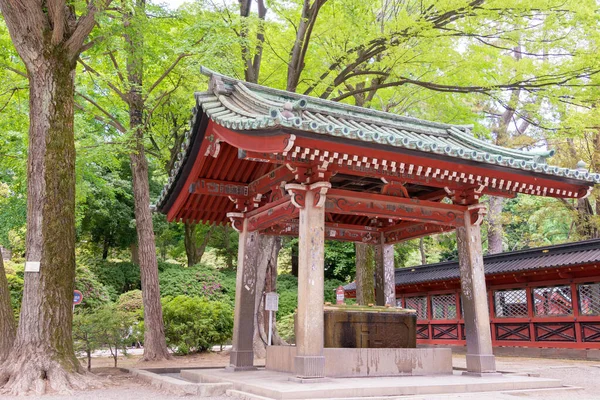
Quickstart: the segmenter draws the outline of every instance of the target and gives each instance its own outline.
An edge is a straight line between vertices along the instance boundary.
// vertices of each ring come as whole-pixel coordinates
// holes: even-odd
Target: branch
[[[572,80],[584,77],[589,77],[600,72],[600,70],[593,70],[588,72],[581,72],[571,76],[564,74],[537,76],[533,78],[515,82],[508,84],[502,84],[486,86],[468,86],[448,85],[431,82],[425,82],[404,77],[400,77],[400,79],[396,81],[381,84],[373,88],[363,88],[344,93],[339,96],[331,100],[335,101],[339,101],[356,94],[376,89],[401,86],[407,84],[411,84],[435,91],[457,93],[479,93],[488,94],[497,90],[521,90],[536,91],[548,86],[579,86],[577,85],[566,85]],[[597,85],[581,85],[586,87],[593,86],[599,86]],[[551,79],[552,77],[559,80]]]
[[[28,77],[27,73],[13,67],[11,67],[5,64],[3,64],[4,68],[21,76],[25,78],[29,78]]]
[[[116,59],[114,56],[114,52],[113,51],[109,51],[111,52],[108,52],[110,58],[112,62],[118,77],[123,84],[125,82],[124,78],[121,72]]]
[[[100,7],[96,7],[96,1],[92,0],[88,5],[86,14],[79,18],[76,28],[71,36],[65,44],[73,59],[76,59],[82,51],[84,42],[96,24],[95,17],[98,12],[108,7],[113,0],[105,0],[105,4],[101,5]]]
[[[65,9],[66,5],[65,0],[51,0],[46,2],[48,10],[49,17],[51,21],[52,25],[52,31],[51,44],[55,46],[59,44],[63,41],[65,30],[66,21],[65,20]]]
[[[181,53],[177,58],[171,65],[170,67],[166,69],[162,75],[154,82],[148,91],[146,95],[146,98],[171,72],[183,58],[190,56],[191,56],[191,54],[185,53]]]
[[[113,84],[109,81],[105,81],[108,86],[121,98],[121,100],[127,104],[129,104],[129,99],[127,95],[126,95],[122,92]],[[101,76],[97,71],[87,64],[80,58],[79,57],[78,62],[82,64],[86,70],[95,75],[101,77]]]
[[[116,118],[96,102],[92,99],[84,94],[79,92],[75,93],[91,104],[109,119],[112,123],[111,125],[115,127],[120,133],[125,133],[127,130]],[[102,122],[108,122],[103,120]]]

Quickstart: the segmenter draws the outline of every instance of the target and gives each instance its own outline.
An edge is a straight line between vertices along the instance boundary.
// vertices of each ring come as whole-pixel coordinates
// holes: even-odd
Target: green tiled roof
[[[553,155],[555,151],[522,151],[500,147],[476,138],[472,134],[469,126],[437,123],[311,97],[240,81],[202,68],[202,73],[210,77],[209,91],[195,93],[196,103],[194,121],[202,111],[214,122],[232,130],[262,130],[280,128],[289,128],[329,136],[336,136],[355,141],[370,142],[398,148],[410,149],[488,164],[535,172],[547,175],[575,179],[589,184],[600,183],[600,174],[591,174],[583,168],[573,169],[549,166],[545,159]],[[190,135],[182,146],[180,155],[158,204],[164,200],[187,155]]]

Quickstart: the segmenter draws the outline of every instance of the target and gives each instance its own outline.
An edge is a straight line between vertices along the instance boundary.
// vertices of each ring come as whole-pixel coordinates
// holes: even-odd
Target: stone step
[[[153,372],[137,369],[127,369],[131,374],[148,383],[158,388],[180,396],[193,395],[204,397],[220,396],[225,395],[227,390],[233,388],[233,384],[228,382],[219,382],[201,383],[187,380],[182,376],[183,379],[178,379],[174,377],[161,375]]]
[[[253,394],[251,393],[241,391],[232,389],[230,389],[226,391],[226,396],[231,397],[243,400],[274,400],[271,398]]]

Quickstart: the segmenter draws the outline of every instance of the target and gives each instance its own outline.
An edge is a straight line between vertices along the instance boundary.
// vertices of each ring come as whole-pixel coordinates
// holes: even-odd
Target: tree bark
[[[256,298],[255,305],[255,313],[256,323],[254,333],[253,346],[255,357],[262,358],[266,358],[266,344],[268,336],[268,311],[264,311],[264,297],[267,292],[276,291],[277,269],[277,259],[279,251],[281,247],[281,238],[276,236],[258,235],[258,240],[255,241],[252,249],[247,249],[247,251],[258,252],[257,260],[258,260],[256,281],[257,285],[255,294]],[[273,337],[273,344],[280,345],[285,343],[279,336],[273,323],[274,332]]]
[[[198,264],[197,253],[196,230],[196,223],[187,223],[187,221],[184,225],[184,242],[187,259],[187,263],[188,267]]]
[[[11,304],[10,294],[7,280],[4,268],[2,255],[0,252],[0,362],[7,358],[13,345],[16,333],[16,328],[14,316]]]
[[[144,361],[154,361],[171,358],[166,345],[159,283],[156,249],[150,203],[148,165],[143,142],[145,128],[143,120],[144,100],[142,95],[143,61],[143,39],[141,29],[143,22],[140,17],[145,14],[145,0],[136,0],[137,9],[136,21],[131,12],[126,13],[124,18],[125,36],[128,51],[127,66],[128,81],[131,87],[128,94],[129,106],[129,127],[133,131],[135,147],[130,155],[134,197],[134,207],[138,240],[139,262],[141,276],[142,296],[144,308]]]
[[[311,6],[310,0],[304,0],[301,17],[296,32],[296,38],[294,43],[290,52],[290,60],[288,64],[288,70],[286,86],[287,91],[296,92],[300,77],[305,65],[305,60],[312,33],[313,28],[317,20],[318,14],[321,8],[327,0],[315,0]]]
[[[356,261],[356,300],[359,305],[375,304],[374,279],[375,268],[374,261],[374,255],[372,246],[364,243],[355,243]]]
[[[0,386],[4,386],[4,390],[14,394],[32,391],[44,393],[48,387],[58,391],[64,391],[74,387],[82,388],[88,385],[88,379],[83,376],[76,377],[72,374],[84,372],[74,354],[72,335],[72,306],[75,272],[75,154],[73,121],[75,61],[65,52],[56,50],[42,55],[32,63],[27,63],[30,86],[30,128],[29,137],[26,257],[28,262],[40,262],[39,272],[25,272],[23,298],[17,335],[12,352],[2,366],[0,374]]]
[[[204,236],[202,242],[199,247],[196,238],[196,232],[197,224],[193,223],[184,223],[185,230],[184,241],[187,259],[188,267],[195,265],[200,263],[203,255],[215,229],[216,224],[212,224]]]
[[[503,252],[503,241],[504,231],[501,218],[504,201],[502,197],[490,196],[489,200],[488,219],[488,254],[495,254]]]

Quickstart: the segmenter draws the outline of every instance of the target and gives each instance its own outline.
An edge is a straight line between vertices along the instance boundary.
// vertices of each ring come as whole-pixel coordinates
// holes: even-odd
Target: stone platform
[[[445,348],[325,348],[323,352],[325,359],[325,376],[338,378],[349,377],[398,376],[411,375],[415,376],[428,375],[452,374],[452,350]],[[294,358],[298,349],[294,346],[268,346],[266,360],[266,370],[294,373]]]
[[[290,381],[292,374],[265,370],[238,372],[228,372],[223,369],[205,369],[201,370],[185,370],[180,373],[184,379],[200,383],[230,383],[235,391],[245,393],[250,396],[260,396],[270,399],[282,400],[287,399],[345,399],[392,396],[448,394],[536,389],[563,388],[560,380],[514,375],[502,375],[487,377],[477,377],[465,376],[457,372],[451,375],[428,377],[420,376],[398,377],[342,378],[331,378],[315,383],[301,383]]]

